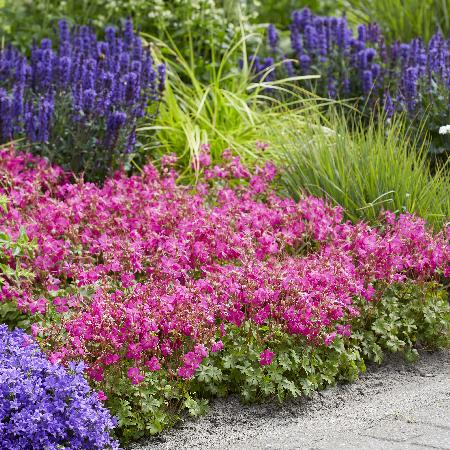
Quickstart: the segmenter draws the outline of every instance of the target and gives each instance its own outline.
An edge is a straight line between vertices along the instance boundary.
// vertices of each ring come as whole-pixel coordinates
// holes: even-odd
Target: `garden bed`
[[[430,350],[450,346],[450,308],[447,296],[450,273],[450,199],[448,169],[448,68],[449,42],[440,33],[405,44],[387,43],[388,30],[344,18],[322,17],[306,9],[293,13],[290,38],[293,54],[285,49],[288,33],[271,25],[266,36],[258,32],[256,7],[246,9],[238,24],[228,10],[211,2],[205,11],[192,2],[182,2],[155,27],[136,17],[144,28],[140,36],[129,17],[116,30],[99,11],[113,11],[99,0],[92,5],[95,22],[72,27],[71,18],[59,20],[52,34],[26,50],[18,37],[10,36],[20,49],[8,44],[0,49],[0,341],[0,445],[18,448],[114,448],[164,431],[188,416],[204,415],[211,399],[237,397],[244,403],[301,399],[334,385],[357,380],[368,364],[381,363],[388,353],[399,353],[410,362],[418,359],[418,349]],[[12,30],[20,7],[42,14],[32,5],[11,8],[4,0]],[[431,108],[433,115],[416,127],[417,115]],[[227,23],[226,32],[217,34],[218,23]]]

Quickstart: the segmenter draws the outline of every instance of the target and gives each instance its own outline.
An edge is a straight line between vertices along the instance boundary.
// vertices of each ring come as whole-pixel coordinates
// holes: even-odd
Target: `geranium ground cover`
[[[298,202],[278,195],[270,186],[277,170],[270,163],[251,172],[228,149],[223,153],[224,166],[211,166],[209,148],[204,145],[200,159],[204,174],[196,186],[179,185],[174,167],[175,157],[164,156],[159,170],[149,163],[139,175],[129,177],[119,171],[102,186],[80,181],[73,183],[61,169],[36,158],[7,148],[0,151],[0,194],[8,200],[0,221],[0,227],[14,239],[23,231],[37,243],[33,256],[24,255],[18,260],[8,249],[9,262],[30,270],[35,277],[15,280],[1,276],[0,302],[13,302],[20,310],[32,315],[32,331],[53,364],[83,360],[92,383],[106,393],[107,403],[118,417],[126,437],[161,431],[181,404],[194,413],[202,409],[195,397],[204,384],[214,386],[213,393],[224,393],[233,383],[233,375],[223,376],[226,371],[239,366],[255,386],[260,375],[267,396],[276,393],[264,377],[275,367],[291,367],[276,350],[281,341],[313,351],[339,347],[358,338],[361,331],[352,328],[372,305],[376,305],[397,286],[421,286],[450,276],[449,228],[434,234],[422,219],[406,214],[385,213],[378,227],[344,222],[341,209],[306,195]],[[271,377],[292,394],[308,389],[274,372]],[[242,350],[233,355],[233,347],[242,348],[242,342],[252,342],[258,368],[253,368]],[[409,321],[408,344],[415,344],[419,325]],[[448,333],[448,325],[440,323],[432,335]],[[440,318],[443,303],[437,301],[434,316]],[[221,356],[221,370],[213,362]],[[333,382],[337,373],[335,369],[327,382]],[[397,337],[399,330],[388,331]]]

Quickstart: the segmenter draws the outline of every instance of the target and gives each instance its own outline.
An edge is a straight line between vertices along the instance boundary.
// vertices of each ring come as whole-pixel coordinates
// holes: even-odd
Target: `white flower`
[[[444,125],[446,126],[441,126],[439,129],[439,134],[443,134],[442,135],[446,134],[450,134],[450,125]]]

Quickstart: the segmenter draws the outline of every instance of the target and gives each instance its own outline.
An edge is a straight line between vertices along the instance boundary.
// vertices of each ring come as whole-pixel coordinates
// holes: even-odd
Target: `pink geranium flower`
[[[151,371],[159,371],[161,368],[160,364],[158,360],[154,355],[150,360],[146,361],[145,365]]]
[[[139,368],[135,367],[131,367],[133,368],[129,368],[127,374],[128,378],[131,380],[132,384],[139,384],[143,381],[145,377],[141,374]]]
[[[1,194],[8,197],[8,211],[0,215],[0,228],[16,240],[22,227],[37,244],[34,256],[21,255],[19,265],[38,276],[29,282],[9,280],[0,290],[0,303],[15,300],[20,311],[44,315],[43,325],[31,328],[46,348],[51,348],[50,360],[65,363],[83,358],[89,367],[87,374],[97,382],[116,371],[125,370],[131,383],[143,382],[145,373],[166,368],[184,379],[192,378],[208,354],[223,350],[222,340],[232,326],[241,327],[250,325],[252,331],[264,333],[273,327],[313,343],[331,344],[338,335],[351,337],[350,320],[359,315],[358,301],[375,302],[383,294],[382,287],[411,280],[426,281],[450,272],[449,228],[434,234],[422,219],[412,215],[387,213],[381,227],[343,221],[343,211],[318,198],[303,196],[297,201],[279,196],[270,186],[277,170],[270,162],[251,171],[229,149],[224,152],[222,166],[209,164],[210,149],[203,146],[200,164],[205,168],[196,187],[178,183],[174,155],[163,156],[160,171],[152,165],[144,166],[140,174],[129,177],[120,172],[100,186],[84,182],[70,183],[61,170],[38,158],[8,149],[0,149]],[[270,365],[275,355],[269,348],[260,354],[260,365]],[[60,317],[49,326],[45,316],[56,313]],[[8,253],[13,270],[17,261]]]
[[[108,397],[107,397],[103,391],[98,391],[97,395],[99,400],[102,401],[106,401]]]
[[[260,355],[260,364],[263,366],[270,365],[272,362],[275,355],[275,353],[271,351],[269,350],[271,349],[265,349]]]

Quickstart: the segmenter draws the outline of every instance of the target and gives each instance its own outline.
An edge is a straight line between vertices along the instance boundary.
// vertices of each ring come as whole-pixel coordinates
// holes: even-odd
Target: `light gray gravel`
[[[277,402],[253,406],[244,406],[234,397],[213,401],[209,413],[198,419],[187,419],[171,430],[157,437],[131,446],[132,450],[232,449],[241,450],[264,449],[412,449],[450,449],[450,350],[433,353],[422,353],[418,363],[408,364],[399,357],[392,357],[383,365],[369,367],[367,373],[353,384],[343,385],[314,394],[312,398],[286,402],[280,406]]]

